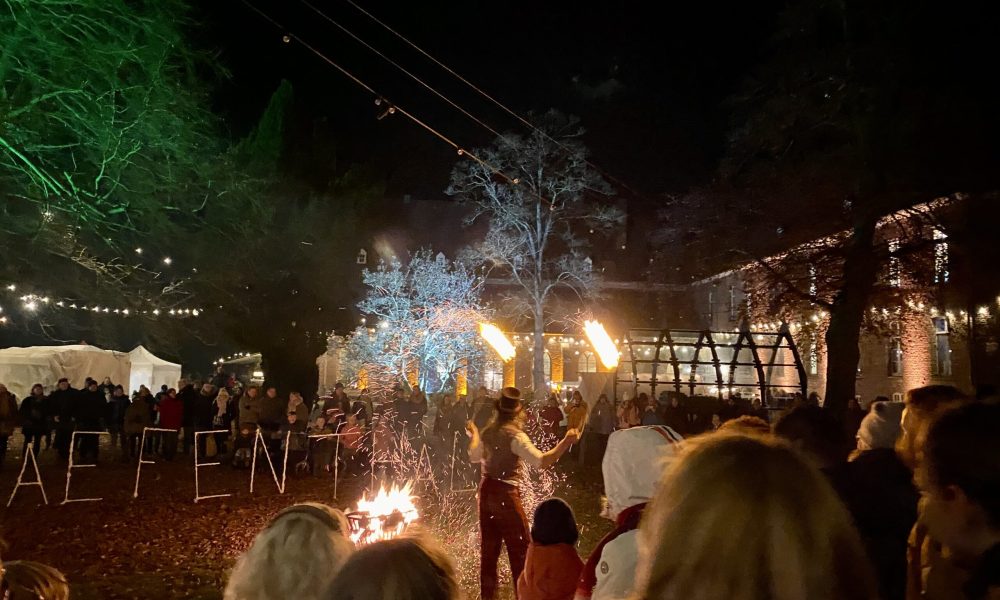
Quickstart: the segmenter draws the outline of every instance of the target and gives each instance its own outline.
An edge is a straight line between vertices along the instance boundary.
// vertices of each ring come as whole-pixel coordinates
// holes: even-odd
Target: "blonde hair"
[[[4,563],[5,573],[3,581],[9,591],[9,600],[37,600],[41,598],[48,600],[67,600],[70,596],[69,586],[66,577],[58,570],[47,565],[31,561],[10,561]]]
[[[325,598],[329,600],[458,600],[462,598],[453,564],[440,545],[424,534],[417,534],[374,543],[359,550],[345,564],[340,576],[334,579]],[[373,577],[365,573],[379,574]]]
[[[321,598],[328,585],[353,551],[353,544],[348,538],[348,523],[342,512],[320,503],[303,503],[292,506],[277,514],[268,526],[259,533],[246,553],[239,558],[227,584],[224,596],[225,600],[277,600],[287,598],[310,600]]]
[[[640,525],[636,597],[645,600],[765,600],[870,600],[877,597],[874,580],[865,559],[863,547],[845,508],[821,473],[784,442],[769,437],[718,433],[686,441],[682,456],[669,469]]]
[[[901,433],[896,442],[896,451],[901,461],[912,470],[916,470],[921,461],[922,451],[930,425],[942,414],[970,400],[967,396],[953,386],[939,385],[932,385],[908,390],[904,398],[905,407],[901,420]]]

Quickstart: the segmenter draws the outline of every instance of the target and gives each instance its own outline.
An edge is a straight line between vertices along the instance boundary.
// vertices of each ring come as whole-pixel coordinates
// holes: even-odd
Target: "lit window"
[[[933,371],[932,375],[946,377],[952,375],[952,367],[949,329],[947,319],[943,317],[937,317],[932,319],[934,324],[934,346],[932,349],[934,357]]]
[[[497,390],[503,388],[503,364],[497,360],[492,360],[487,363],[484,375],[484,380],[483,385],[492,390]]]
[[[545,351],[543,358],[543,364],[544,374],[546,381],[551,381],[551,360],[548,351]]]
[[[934,283],[947,283],[949,280],[949,245],[947,241],[947,235],[939,229],[935,229],[933,233],[934,245]]]
[[[818,344],[814,334],[811,338],[809,348],[809,373],[812,375],[817,375],[819,367]]]
[[[356,259],[356,264],[363,265],[367,265],[367,251],[364,249],[359,249]]]
[[[889,344],[887,365],[888,363],[888,376],[902,376],[902,367],[903,355],[901,343],[901,339],[898,337],[891,337]]]
[[[581,354],[578,359],[578,372],[583,373],[591,373],[596,372],[597,368],[596,356],[591,352],[588,351]]]

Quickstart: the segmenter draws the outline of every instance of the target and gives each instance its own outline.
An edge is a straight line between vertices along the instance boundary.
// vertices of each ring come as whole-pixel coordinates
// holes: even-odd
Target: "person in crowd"
[[[604,487],[607,500],[606,516],[614,522],[614,529],[601,539],[585,563],[576,586],[576,600],[627,598],[632,591],[635,578],[637,550],[637,529],[662,473],[673,461],[683,440],[680,434],[665,426],[654,427],[639,427],[619,430],[611,434],[602,464]]]
[[[78,431],[98,432],[103,430],[103,424],[107,416],[107,401],[95,380],[91,379],[88,383],[86,390],[82,391],[77,400],[74,415]],[[81,464],[97,464],[99,452],[99,435],[95,434],[78,435],[77,440],[80,454]]]
[[[682,405],[678,394],[675,393],[670,395],[668,403],[664,410],[664,424],[680,434],[685,435],[690,432],[690,423],[689,416],[686,409]]]
[[[330,585],[324,600],[459,600],[463,598],[454,564],[437,542],[426,535],[408,535],[367,545],[356,552],[348,559]],[[367,573],[377,573],[379,576],[363,576]]]
[[[743,414],[737,400],[733,395],[728,395],[722,402],[722,404],[718,411],[721,423],[737,418]]]
[[[159,394],[153,395],[151,391],[144,385],[140,385],[137,396],[144,398],[149,410],[149,419],[150,427],[158,427],[159,414],[156,409],[160,401],[166,392],[165,388],[163,395]],[[154,431],[146,433],[146,442],[144,450],[147,454],[159,454],[161,450],[161,443],[162,439],[161,432]]]
[[[722,426],[723,422],[722,418],[719,412],[712,412],[708,430],[709,431],[717,431]]]
[[[177,392],[174,388],[169,388],[166,394],[156,407],[159,417],[159,427],[171,431],[163,432],[162,441],[162,450],[163,456],[167,461],[172,461],[177,453],[178,445],[178,436],[184,422],[184,405],[182,400],[178,397]]]
[[[554,465],[559,459],[579,438],[578,430],[568,429],[564,438],[552,449],[544,453],[537,449],[521,428],[523,413],[520,390],[506,386],[496,404],[497,417],[481,434],[472,422],[467,424],[470,437],[469,455],[471,462],[481,462],[483,476],[478,495],[479,520],[481,539],[481,566],[480,573],[481,593],[483,600],[492,600],[495,596],[498,582],[497,571],[501,546],[505,543],[512,574],[512,581],[516,582],[523,568],[529,540],[527,519],[522,508],[518,478],[522,460],[535,468],[544,469]]]
[[[153,414],[155,410],[153,403],[153,397],[149,394],[149,390],[142,386],[135,398],[126,410],[124,417],[123,430],[127,439],[127,456],[130,461],[138,461],[140,446],[144,429],[148,427],[153,427]]]
[[[428,411],[428,401],[426,396],[418,385],[414,385],[409,398],[410,406],[410,415],[409,428],[412,435],[421,435],[423,431],[421,426],[422,420]]]
[[[215,441],[217,454],[221,456],[229,455],[227,446],[230,436],[232,420],[233,402],[227,389],[223,387],[219,389],[214,401],[211,428],[217,431],[224,431],[224,433],[215,433],[213,436]]]
[[[70,590],[68,582],[64,574],[52,567],[44,564],[31,561],[10,561],[3,563],[0,567],[2,574],[0,581],[0,597],[4,600],[68,600],[70,596]]]
[[[131,403],[131,401],[121,385],[115,385],[112,391],[110,399],[108,403],[108,430],[111,436],[112,446],[120,449],[124,459],[125,453],[125,439],[124,424],[126,412]]]
[[[259,422],[258,423],[268,447],[269,452],[275,454],[280,447],[282,438],[280,434],[280,430],[287,419],[287,402],[279,397],[275,387],[271,386],[266,388],[264,395],[261,399]]]
[[[222,365],[217,366],[210,382],[216,389],[220,390],[227,388],[229,383],[229,376],[225,371]]]
[[[106,400],[109,400],[113,393],[115,386],[109,376],[106,376],[99,385],[98,388],[102,395],[104,395]]]
[[[588,411],[588,405],[583,399],[582,395],[579,390],[574,390],[572,394],[572,399],[569,411],[567,413],[567,428],[579,431],[583,431],[587,423]]]
[[[364,428],[366,427],[373,413],[373,405],[369,391],[366,388],[361,390],[356,400],[352,403],[350,412],[356,415],[358,426]]]
[[[572,508],[563,500],[558,498],[549,498],[538,505],[533,516],[531,538],[524,569],[517,581],[517,596],[519,600],[572,600],[583,563],[575,549],[580,535]]]
[[[281,450],[287,451],[287,462],[284,455],[278,456],[277,464],[279,476],[287,466],[291,465],[293,469],[301,462],[305,460],[308,448],[307,427],[307,411],[299,396],[301,411],[289,406],[286,417],[279,431],[280,437]]]
[[[4,384],[0,384],[0,468],[2,470],[7,451],[9,438],[14,432],[18,424],[19,415],[17,402],[14,394],[9,391]]]
[[[614,431],[615,421],[615,411],[606,394],[601,393],[590,414],[585,435],[591,440],[589,446],[592,450],[588,451],[587,460],[602,461],[607,444],[609,435]]]
[[[825,478],[788,445],[774,438],[721,433],[689,441],[658,487],[640,528],[636,599],[689,598],[751,600],[874,600],[879,596],[861,544],[849,515]]]
[[[68,379],[64,377],[58,380],[57,389],[50,394],[49,400],[52,410],[55,433],[54,445],[58,453],[59,458],[64,462],[69,461],[71,438],[75,426],[74,419],[74,412],[79,391],[71,387]]]
[[[560,406],[560,402],[558,397],[554,392],[549,395],[546,406],[539,412],[539,418],[543,431],[553,440],[559,439],[560,431],[560,424],[565,416]]]
[[[436,403],[435,416],[432,429],[432,433],[441,443],[449,438],[449,419],[451,409],[454,403],[452,394],[447,392],[443,392]]]
[[[646,407],[641,417],[641,425],[646,426],[664,425],[663,419],[657,409],[659,405],[655,402],[650,402]]]
[[[162,397],[166,395],[170,386],[166,385],[167,384],[162,384],[160,390],[155,396],[155,401],[157,405],[162,398]]]
[[[388,475],[387,470],[392,468],[392,464],[390,458],[395,441],[395,434],[392,426],[392,422],[385,412],[376,413],[373,423],[372,436],[372,456],[371,458],[373,470],[377,468],[381,472],[380,478],[385,475]]]
[[[630,398],[621,403],[618,407],[617,411],[618,425],[618,429],[626,429],[641,425],[641,414],[638,402],[635,398]]]
[[[474,414],[472,408],[468,403],[466,395],[458,395],[455,403],[451,408],[449,412],[447,426],[448,435],[447,438],[449,452],[456,433],[464,432],[465,424],[474,418]]]
[[[475,425],[481,430],[485,428],[493,416],[494,408],[494,403],[489,395],[489,390],[484,386],[480,386],[476,394],[473,404],[473,409],[474,415],[473,420]]]
[[[844,418],[845,430],[847,439],[852,440],[856,438],[858,430],[862,421],[867,413],[860,403],[857,397],[849,400],[846,414]]]
[[[931,537],[950,551],[949,560],[966,572],[960,593],[949,597],[982,600],[1000,598],[1000,405],[978,402],[968,404],[944,413],[929,426],[921,460],[916,475],[922,497],[921,523],[926,527]],[[929,593],[925,597],[937,597]]]
[[[22,447],[22,456],[27,450],[30,444],[36,458],[40,449],[41,441],[46,434],[48,405],[43,386],[37,383],[33,385],[29,396],[22,400],[19,410],[19,417],[24,439]]]
[[[354,550],[354,546],[349,537],[348,521],[342,512],[324,504],[310,502],[293,505],[277,513],[266,527],[256,536],[248,550],[238,559],[225,588],[223,600],[317,600],[324,598],[328,587]],[[379,572],[366,565],[363,570],[351,573],[356,577],[363,573]]]
[[[194,410],[195,412],[193,422],[194,432],[205,431],[210,431],[213,427],[214,418],[217,413],[217,408],[215,402],[216,391],[213,385],[209,383],[205,383],[200,388],[194,398]],[[199,436],[197,449],[198,455],[202,457],[206,456],[206,436]],[[192,442],[194,441],[192,432]]]
[[[772,432],[769,424],[759,417],[748,415],[744,415],[722,423],[719,427],[718,431],[737,432],[750,435],[768,435]]]
[[[838,490],[855,522],[878,580],[881,600],[904,600],[906,587],[906,556],[908,535],[916,520],[918,495],[909,470],[896,455],[894,447],[901,432],[902,402],[877,401],[873,403],[857,431],[857,446],[846,468],[845,485]]]
[[[351,413],[347,415],[347,422],[341,429],[342,436],[340,439],[342,456],[345,464],[348,475],[357,475],[360,471],[362,453],[361,445],[363,433],[362,429],[358,426],[356,414]]]
[[[311,441],[312,447],[312,463],[311,467],[313,475],[332,472],[332,463],[337,442],[332,438],[324,438]],[[322,413],[313,422],[309,430],[310,435],[318,435],[335,434],[336,432],[333,422],[329,422]]]
[[[822,471],[834,481],[834,486],[839,490],[847,457],[851,450],[850,443],[845,437],[842,425],[831,415],[821,408],[807,403],[792,408],[783,415],[774,426],[774,434],[788,441],[807,454]]]
[[[183,435],[181,450],[184,454],[190,454],[194,437],[195,426],[198,414],[198,393],[193,382],[183,379],[178,382],[176,395],[183,405],[183,419],[182,423]]]
[[[965,575],[959,565],[950,559],[951,550],[930,535],[922,517],[923,510],[918,504],[918,523],[913,527],[907,542],[907,599],[925,598],[931,600],[950,598],[961,598],[961,588]],[[908,390],[904,397],[905,405],[901,422],[901,433],[896,444],[897,456],[915,475],[919,474],[924,457],[927,435],[932,424],[947,412],[973,401],[955,387],[943,385],[932,385]]]
[[[233,460],[234,466],[244,466],[249,467],[251,463],[251,450],[259,424],[261,409],[260,388],[255,385],[249,385],[238,402],[237,434],[234,444]]]

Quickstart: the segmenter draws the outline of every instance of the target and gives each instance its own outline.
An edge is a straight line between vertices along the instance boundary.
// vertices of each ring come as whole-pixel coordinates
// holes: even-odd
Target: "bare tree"
[[[587,264],[589,245],[585,234],[604,232],[621,222],[623,215],[619,209],[600,201],[611,194],[610,186],[587,163],[586,150],[580,140],[583,131],[575,119],[551,111],[546,114],[540,127],[527,136],[508,134],[498,139],[489,147],[474,152],[483,162],[461,161],[453,171],[448,193],[472,204],[475,208],[470,223],[480,219],[488,220],[488,231],[477,251],[487,268],[508,279],[513,292],[503,296],[503,307],[514,316],[531,318],[534,333],[533,386],[536,394],[545,393],[544,361],[544,327],[552,320],[552,301],[560,290],[570,291],[584,300],[595,292],[595,275]]]

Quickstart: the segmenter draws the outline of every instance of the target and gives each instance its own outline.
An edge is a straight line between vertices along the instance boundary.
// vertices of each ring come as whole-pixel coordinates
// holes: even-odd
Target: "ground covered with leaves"
[[[133,498],[136,467],[119,462],[117,452],[104,448],[98,468],[73,470],[70,498],[102,497],[101,501],[61,504],[65,496],[66,468],[55,464],[54,450],[43,451],[40,458],[42,477],[50,504],[45,506],[37,487],[21,487],[9,508],[0,506],[0,535],[8,545],[4,558],[41,561],[52,565],[67,573],[75,599],[177,598],[220,599],[231,565],[275,512],[298,501],[317,500],[347,509],[355,503],[368,479],[343,479],[335,499],[332,478],[290,477],[284,494],[279,494],[269,472],[258,472],[254,494],[249,494],[249,472],[225,467],[204,468],[201,472],[201,495],[231,493],[232,497],[203,500],[196,505],[192,457],[181,454],[173,462],[144,465],[137,498]],[[457,563],[469,598],[478,596],[478,537],[473,492],[421,492],[422,524],[446,546]],[[599,517],[600,471],[565,464],[566,477],[556,492],[574,506],[582,531],[581,554],[585,557],[611,524]],[[5,505],[16,483],[20,454],[14,440],[0,476],[0,502]]]

